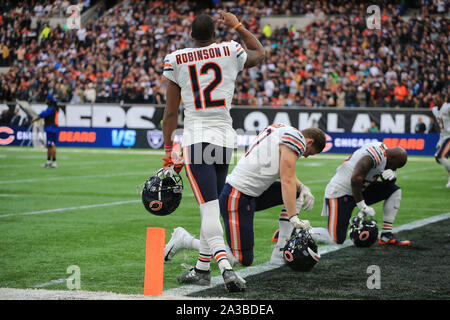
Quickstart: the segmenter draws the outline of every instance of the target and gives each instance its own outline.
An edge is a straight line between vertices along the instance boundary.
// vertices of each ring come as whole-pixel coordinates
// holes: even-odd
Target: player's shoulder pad
[[[443,111],[443,114],[446,114],[448,117],[450,114],[450,103],[444,103],[442,107]]]
[[[372,159],[374,163],[374,167],[379,166],[383,161],[386,157],[386,152],[387,148],[386,147],[383,143],[377,142],[376,143],[372,143],[367,145],[366,144],[365,151]]]
[[[164,59],[164,66],[163,71],[173,71],[174,69],[175,63],[175,59],[173,54],[167,54]]]
[[[306,141],[304,137],[300,131],[290,126],[280,127],[280,142],[288,147],[298,154],[299,158],[306,150]]]
[[[233,40],[230,40],[230,43],[231,51],[236,53],[236,55],[240,55],[245,51],[241,44]]]

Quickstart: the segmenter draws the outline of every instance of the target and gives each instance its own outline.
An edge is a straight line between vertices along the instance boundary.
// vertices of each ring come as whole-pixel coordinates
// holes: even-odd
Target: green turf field
[[[0,287],[19,288],[42,287],[48,289],[66,289],[67,267],[75,265],[81,270],[81,290],[106,291],[121,293],[143,293],[146,227],[162,227],[166,229],[166,243],[175,227],[182,226],[194,235],[199,236],[200,217],[197,204],[185,174],[182,174],[185,187],[180,207],[171,215],[164,217],[152,216],[143,208],[137,188],[162,165],[162,152],[141,150],[91,149],[58,148],[58,169],[46,169],[39,167],[46,161],[45,149],[1,147],[0,155]],[[411,157],[406,166],[399,171],[398,183],[403,189],[403,199],[394,227],[427,217],[449,212],[449,190],[445,188],[447,176],[443,167],[438,165],[432,157]],[[301,216],[310,220],[312,226],[326,227],[326,219],[320,216],[324,187],[346,155],[330,155],[326,154],[300,160],[297,164],[297,177],[310,187],[316,199],[313,210]],[[272,249],[271,235],[278,227],[279,207],[255,214],[255,265],[268,262]],[[172,263],[164,265],[164,290],[177,287],[175,275],[186,270],[180,264],[195,264],[197,252],[184,252],[174,257]],[[220,275],[216,264],[212,263],[212,276]],[[376,204],[377,217],[381,218],[381,204]],[[419,251],[411,250],[410,255],[420,255]],[[339,279],[339,269],[334,274]],[[339,251],[333,257],[339,258]]]

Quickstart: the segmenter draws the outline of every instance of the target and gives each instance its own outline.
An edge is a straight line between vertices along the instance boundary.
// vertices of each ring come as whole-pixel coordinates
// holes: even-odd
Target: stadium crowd
[[[243,72],[237,81],[233,104],[240,105],[279,107],[283,106],[392,107],[428,108],[433,105],[434,95],[449,88],[449,25],[447,17],[448,5],[445,1],[421,0],[419,12],[405,18],[406,1],[381,1],[381,29],[369,30],[366,25],[366,6],[360,1],[283,1],[279,0],[265,1],[234,0],[225,2],[217,1],[215,8],[206,8],[205,12],[215,16],[217,8],[223,8],[236,14],[249,30],[257,34],[266,49],[266,60],[261,66]],[[8,72],[0,75],[0,101],[12,101],[16,98],[32,102],[43,101],[47,94],[52,93],[60,103],[120,102],[164,104],[164,81],[162,74],[163,59],[166,54],[178,48],[191,46],[190,25],[199,9],[197,1],[126,1],[108,10],[99,9],[95,22],[84,25],[78,30],[70,30],[62,26],[52,28],[41,19],[35,30],[31,29],[31,17],[36,15],[36,6],[44,7],[50,1],[32,2],[33,5],[5,9],[0,18],[0,64],[11,66]],[[261,24],[261,17],[280,14],[309,16],[317,19],[301,31],[291,26],[275,27]],[[236,34],[219,27],[217,37],[220,41],[238,40]]]

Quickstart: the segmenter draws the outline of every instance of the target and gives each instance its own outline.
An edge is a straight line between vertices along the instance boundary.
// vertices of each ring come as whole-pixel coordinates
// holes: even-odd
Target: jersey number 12
[[[212,62],[208,62],[203,65],[200,69],[200,76],[207,74],[211,69],[214,73],[215,77],[203,90],[200,88],[196,66],[197,65],[192,65],[188,66],[190,78],[192,90],[194,97],[195,109],[198,110],[203,108],[203,102],[204,104],[204,108],[225,107],[225,99],[212,100],[211,96],[211,92],[222,82],[222,72],[220,66]]]

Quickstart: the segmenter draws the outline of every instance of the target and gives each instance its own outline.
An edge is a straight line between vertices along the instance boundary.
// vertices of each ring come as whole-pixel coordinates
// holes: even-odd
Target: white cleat
[[[167,244],[164,249],[164,259],[165,263],[170,262],[173,257],[179,252],[185,249],[189,249],[190,248],[188,244],[191,243],[194,238],[188,231],[181,227],[174,228],[171,238]]]
[[[58,167],[57,162],[52,162],[50,165],[51,168],[57,168]]]
[[[269,264],[281,266],[286,264],[285,260],[283,256],[283,250],[284,248],[277,244],[274,248],[271,257],[270,262],[271,263]]]

